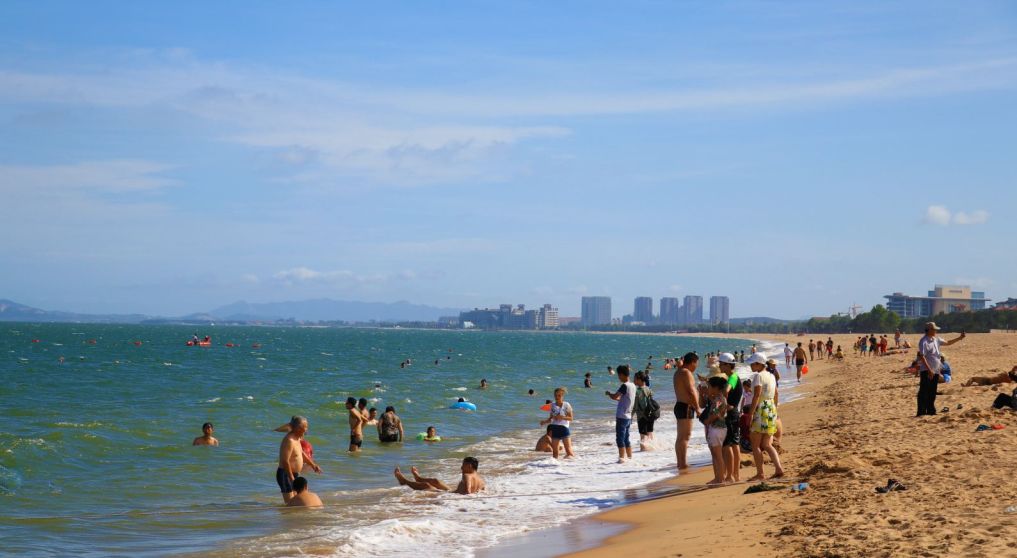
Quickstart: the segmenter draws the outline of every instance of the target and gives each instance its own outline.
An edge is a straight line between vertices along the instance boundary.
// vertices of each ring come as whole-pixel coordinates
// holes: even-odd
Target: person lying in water
[[[464,457],[461,468],[462,476],[457,488],[453,491],[446,485],[436,478],[421,477],[416,467],[410,467],[415,480],[410,480],[403,475],[399,467],[395,467],[394,474],[399,484],[417,490],[427,490],[450,491],[460,495],[473,494],[485,489],[485,483],[478,473],[479,461],[473,457]]]
[[[1017,382],[1017,366],[1015,366],[1008,372],[1000,373],[994,376],[975,376],[968,379],[963,385],[964,387],[973,386],[983,386]]]

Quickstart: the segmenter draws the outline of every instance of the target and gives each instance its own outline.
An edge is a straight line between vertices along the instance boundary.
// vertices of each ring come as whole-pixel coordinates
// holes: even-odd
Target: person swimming
[[[213,436],[214,430],[214,425],[210,422],[205,422],[202,427],[203,435],[195,438],[192,443],[193,446],[219,446],[219,441]]]

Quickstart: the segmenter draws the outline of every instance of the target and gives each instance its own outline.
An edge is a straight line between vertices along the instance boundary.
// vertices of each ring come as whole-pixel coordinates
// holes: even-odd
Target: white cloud
[[[675,284],[668,286],[668,291],[671,293],[679,293],[683,291],[684,289],[682,285]]]
[[[107,160],[43,166],[11,165],[0,165],[0,192],[27,191],[35,193],[71,190],[99,192],[104,193],[120,193],[161,189],[175,183],[171,180],[157,175],[171,166],[144,160]]]
[[[937,205],[932,205],[927,208],[924,220],[926,223],[941,226],[946,226],[950,224],[951,220],[951,213],[945,206]]]
[[[989,218],[989,212],[982,210],[977,210],[969,212],[959,211],[953,214],[947,207],[940,205],[932,205],[927,208],[924,220],[925,223],[939,226],[960,225],[974,225],[983,224],[987,222]]]
[[[954,215],[953,220],[954,223],[960,225],[972,225],[983,224],[987,222],[989,218],[989,213],[984,210],[977,210],[970,213],[962,212],[958,212]]]

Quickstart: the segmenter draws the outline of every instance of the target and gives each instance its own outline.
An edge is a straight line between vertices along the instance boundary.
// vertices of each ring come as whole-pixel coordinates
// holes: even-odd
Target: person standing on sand
[[[797,376],[797,379],[799,383],[801,382],[802,374],[804,366],[807,364],[808,360],[802,347],[802,343],[800,341],[794,351],[794,357]]]
[[[616,443],[619,455],[618,463],[623,463],[632,457],[631,443],[629,437],[636,392],[636,385],[630,381],[630,369],[628,365],[621,365],[616,368],[618,379],[622,382],[618,390],[613,394],[609,391],[605,391],[605,395],[617,402],[616,413]]]
[[[674,413],[677,420],[677,436],[675,445],[678,472],[688,470],[687,452],[695,418],[700,405],[694,379],[694,374],[697,367],[699,358],[695,353],[687,353],[681,360],[681,364],[673,376],[673,385],[677,401],[674,408]],[[729,356],[734,360],[734,355]]]
[[[940,328],[933,322],[927,322],[925,326],[925,334],[918,344],[918,357],[920,381],[917,397],[917,416],[936,415],[935,403],[937,384],[942,381],[941,367],[942,367],[940,347],[951,345],[965,338],[966,334],[962,332],[958,338],[948,341],[936,336]]]
[[[790,369],[793,352],[788,343],[786,343],[784,349],[785,362],[787,367]]]
[[[754,356],[749,359],[750,369],[756,373],[753,383],[753,408],[751,412],[752,420],[750,430],[750,438],[752,442],[754,462],[758,473],[748,481],[764,480],[763,465],[763,452],[768,455],[775,468],[775,472],[772,478],[781,478],[785,475],[780,462],[779,455],[772,444],[773,437],[777,432],[777,409],[774,399],[776,395],[776,380],[765,368],[765,358]]]
[[[743,390],[740,379],[735,370],[733,355],[725,353],[720,356],[720,370],[724,375],[728,383],[726,397],[727,410],[724,424],[726,429],[726,433],[722,443],[722,456],[724,471],[723,479],[727,482],[736,482],[740,480],[740,440],[741,436],[740,421],[740,414],[743,401]]]
[[[816,345],[814,341],[811,338],[808,346],[809,354],[809,360],[815,360],[815,353]]]
[[[290,422],[290,430],[282,440],[279,451],[279,458],[276,477],[284,502],[288,504],[295,494],[293,482],[303,467],[303,452],[300,444],[300,440],[308,428],[308,422],[306,418],[301,416],[293,416]]]
[[[902,333],[900,329],[896,329],[894,336],[895,344],[895,348],[900,349]]]

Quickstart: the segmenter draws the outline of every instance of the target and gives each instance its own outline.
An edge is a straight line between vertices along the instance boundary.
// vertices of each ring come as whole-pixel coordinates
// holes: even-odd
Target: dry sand
[[[810,363],[810,374],[806,377],[807,397],[779,407],[784,426],[782,462],[790,477],[810,483],[809,491],[799,495],[786,490],[744,496],[745,485],[714,488],[619,508],[599,515],[596,519],[628,523],[632,528],[577,556],[590,557],[644,556],[814,556],[831,557],[962,556],[1017,556],[1017,514],[1003,511],[1017,502],[1017,469],[1013,453],[1017,450],[1017,413],[990,408],[997,393],[1009,393],[1016,385],[961,388],[966,378],[1008,370],[1017,363],[1017,333],[974,334],[944,350],[953,368],[953,382],[941,385],[936,409],[951,409],[934,417],[915,418],[917,378],[902,371],[913,359],[913,353],[876,358],[856,356],[850,347],[856,335],[834,335],[834,342],[845,347],[845,362],[823,360]],[[700,485],[713,476],[707,468],[670,481],[685,486]],[[908,489],[883,495],[874,491],[893,477]],[[976,432],[978,424],[1002,424],[1004,430]],[[753,469],[745,466],[741,478],[752,476]],[[942,333],[948,341],[957,335]],[[914,345],[920,336],[908,336]],[[776,341],[800,341],[794,337]]]

